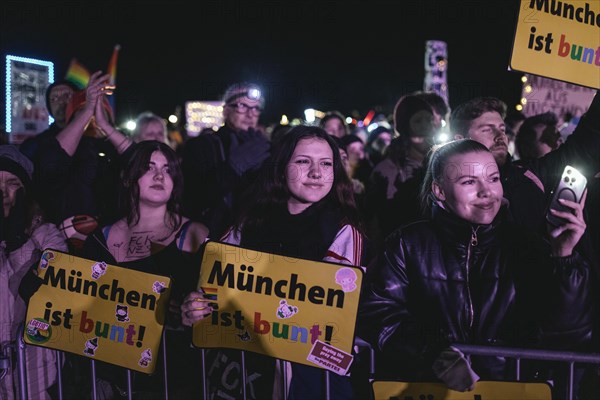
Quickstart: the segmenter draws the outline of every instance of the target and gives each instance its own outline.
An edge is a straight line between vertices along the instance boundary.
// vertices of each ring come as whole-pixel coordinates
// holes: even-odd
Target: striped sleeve
[[[363,250],[363,236],[356,228],[351,225],[344,225],[337,234],[332,244],[329,248],[326,256],[323,261],[360,266]]]

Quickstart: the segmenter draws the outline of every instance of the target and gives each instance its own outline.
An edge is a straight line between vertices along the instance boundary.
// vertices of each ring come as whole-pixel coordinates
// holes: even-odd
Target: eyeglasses
[[[67,102],[71,100],[73,94],[72,91],[66,91],[62,92],[52,93],[49,98],[51,103],[55,103],[61,100]]]
[[[261,113],[262,109],[261,107],[257,106],[250,106],[244,103],[240,102],[236,103],[231,103],[226,105],[229,107],[234,108],[237,113],[243,114],[249,112],[247,111],[251,111],[251,114],[255,115],[259,115]]]

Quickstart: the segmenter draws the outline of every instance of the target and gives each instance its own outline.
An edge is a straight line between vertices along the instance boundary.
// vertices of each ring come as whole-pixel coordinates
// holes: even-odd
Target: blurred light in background
[[[306,122],[311,123],[313,123],[315,120],[315,110],[311,108],[307,108],[309,109],[305,109],[304,112]]]

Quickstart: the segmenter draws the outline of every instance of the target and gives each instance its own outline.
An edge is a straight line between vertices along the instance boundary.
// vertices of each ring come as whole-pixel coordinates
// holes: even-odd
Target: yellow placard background
[[[508,399],[531,400],[551,400],[551,393],[550,386],[545,383],[503,382],[480,381],[475,384],[474,390],[466,392],[460,392],[448,389],[444,384],[438,383],[424,383],[385,381],[373,381],[372,386],[375,400],[384,400],[427,399],[432,398],[436,400],[504,400]]]
[[[563,0],[554,2],[553,0],[522,0],[517,22],[510,64],[512,69],[593,88],[600,89],[600,67],[599,63],[600,43],[600,27],[595,23],[599,20],[600,8],[600,0]],[[585,58],[586,62],[573,60],[570,55],[574,45],[583,47],[581,57],[581,61],[586,53],[593,59]],[[594,15],[593,24],[576,21],[577,15],[585,19],[587,9]],[[566,5],[574,7],[574,19],[562,17]],[[551,10],[552,3],[562,3],[561,15],[552,15]],[[567,56],[562,56],[567,49],[567,42],[569,47]],[[534,49],[541,46],[539,50]]]
[[[38,269],[38,275],[45,281],[29,301],[23,337],[26,343],[69,352],[149,374],[154,371],[163,329],[170,291],[171,282],[168,277],[150,274],[106,264],[106,268],[94,261],[47,249],[43,254]],[[117,315],[117,304],[122,312],[125,305],[128,310]],[[51,325],[47,332],[43,327],[44,323]],[[91,295],[93,286],[97,287],[95,296]]]
[[[355,326],[363,274],[362,269],[345,265],[305,260],[249,250],[236,246],[214,242],[208,242],[203,257],[198,287],[205,288],[207,293],[216,293],[218,310],[193,326],[193,344],[202,348],[230,348],[251,351],[277,358],[313,366],[318,366],[306,360],[315,340],[329,343],[334,347],[350,354],[352,350]],[[262,279],[272,280],[272,290],[270,295],[264,290],[260,293],[255,293],[256,283]],[[304,301],[300,300],[300,292],[296,291],[295,298],[291,298],[291,287],[302,287],[298,285],[306,286]],[[251,291],[238,290],[237,283],[245,284],[252,281]],[[345,276],[344,287],[336,282],[336,275],[338,281]],[[277,312],[285,314],[286,318],[279,317]],[[277,296],[275,288],[279,285],[280,289]],[[328,293],[331,300],[327,306]],[[222,280],[219,285],[219,272]],[[283,299],[287,304],[280,304]]]

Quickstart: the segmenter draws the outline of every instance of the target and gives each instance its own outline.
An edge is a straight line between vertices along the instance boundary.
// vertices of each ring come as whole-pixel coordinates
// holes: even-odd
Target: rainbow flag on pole
[[[117,63],[119,50],[122,47],[118,44],[114,46],[113,52],[108,65],[107,72],[110,76],[109,84],[115,86],[116,84]],[[108,97],[108,99],[113,111],[113,114],[116,115],[116,107],[115,98],[114,94]]]
[[[80,90],[86,87],[89,81],[91,73],[81,64],[74,58],[73,58],[65,75],[65,79],[76,85]]]

